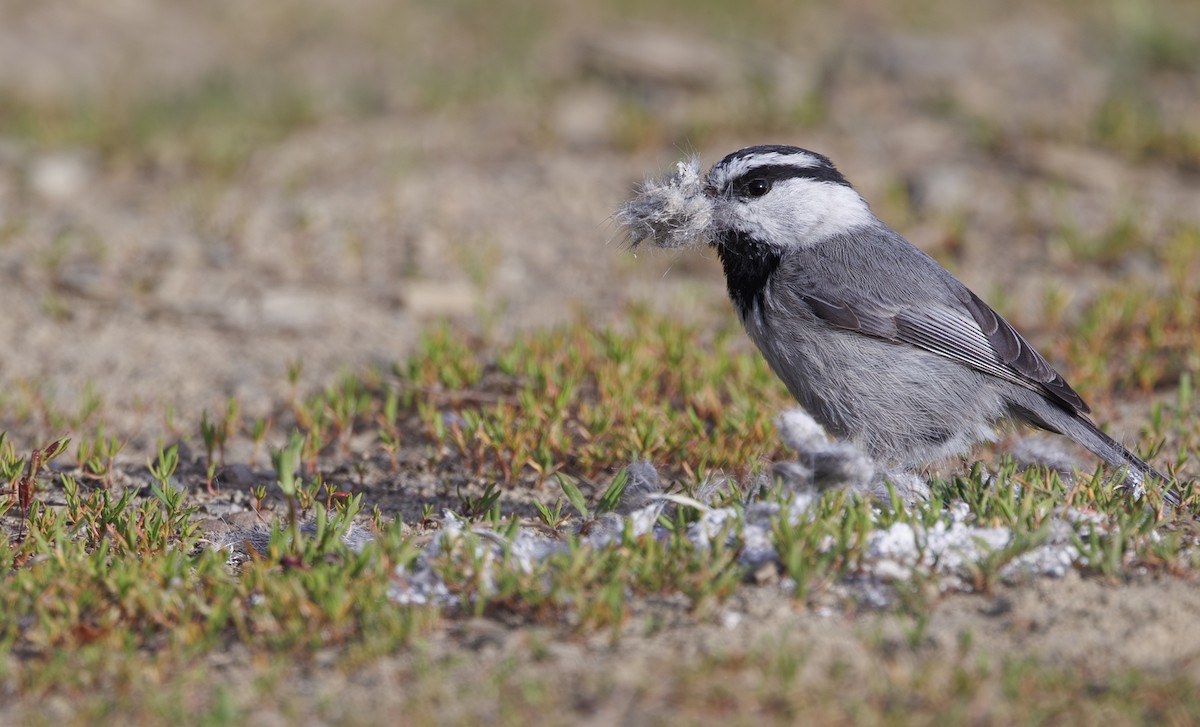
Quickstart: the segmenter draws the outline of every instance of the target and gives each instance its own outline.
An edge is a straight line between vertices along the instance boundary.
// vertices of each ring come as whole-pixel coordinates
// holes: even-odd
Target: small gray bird
[[[793,146],[751,146],[727,155],[701,179],[696,161],[680,164],[678,174],[666,182],[651,182],[618,212],[618,220],[630,229],[634,244],[647,238],[666,248],[701,241],[714,247],[724,268],[729,296],[750,337],[799,403],[832,434],[851,441],[886,467],[909,469],[968,450],[975,443],[994,438],[995,426],[1012,419],[1069,437],[1124,472],[1123,488],[1140,495],[1146,479],[1168,480],[1097,427],[1088,416],[1089,408],[1077,393],[1013,327],[943,267],[882,222],[825,156]],[[1165,499],[1177,506],[1178,493],[1168,488]]]

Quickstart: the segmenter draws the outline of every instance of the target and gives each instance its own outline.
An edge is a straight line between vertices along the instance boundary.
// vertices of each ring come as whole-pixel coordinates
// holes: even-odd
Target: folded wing
[[[801,294],[800,298],[809,306],[817,317],[837,327],[875,337],[911,345],[964,364],[985,373],[1048,396],[1073,413],[1086,415],[1090,410],[1083,400],[1034,348],[999,315],[965,287],[956,293],[963,307],[935,305],[924,307],[907,306],[893,309],[845,300],[834,300],[828,295]]]

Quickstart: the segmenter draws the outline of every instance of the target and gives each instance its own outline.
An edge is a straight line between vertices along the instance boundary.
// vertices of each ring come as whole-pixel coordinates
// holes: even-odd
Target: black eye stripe
[[[801,167],[793,165],[780,164],[778,165],[763,165],[750,170],[730,181],[727,187],[735,196],[745,197],[750,196],[749,189],[750,183],[758,180],[762,180],[773,186],[778,182],[786,179],[801,178],[822,182],[837,184],[849,187],[849,183],[845,179],[836,169],[831,166],[822,165],[810,167]]]

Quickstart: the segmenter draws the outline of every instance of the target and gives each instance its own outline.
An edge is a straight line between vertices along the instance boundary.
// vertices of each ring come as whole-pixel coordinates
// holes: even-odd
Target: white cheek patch
[[[644,240],[662,248],[676,248],[709,243],[712,238],[714,199],[705,194],[698,158],[693,157],[677,163],[675,173],[663,179],[646,181],[639,189],[636,196],[622,205],[615,215],[617,222],[626,228],[631,245],[635,247]]]
[[[777,241],[780,245],[801,245],[844,233],[873,222],[874,217],[865,201],[850,187],[834,183],[801,179],[789,179],[781,182],[762,200],[752,200],[742,207],[745,223],[759,228],[764,236],[760,239]]]
[[[789,222],[792,212],[769,195],[761,198],[723,200],[717,207],[714,213],[714,228],[735,231],[759,241],[787,239],[789,235]]]

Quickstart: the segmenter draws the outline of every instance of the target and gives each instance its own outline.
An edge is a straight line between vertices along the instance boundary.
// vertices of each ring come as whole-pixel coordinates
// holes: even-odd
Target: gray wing
[[[999,315],[967,288],[953,291],[963,307],[959,309],[944,305],[906,306],[893,309],[805,294],[799,294],[816,316],[835,326],[879,338],[909,344],[962,363],[975,369],[1048,396],[1075,413],[1086,414],[1091,410],[1082,399],[1036,350]]]

